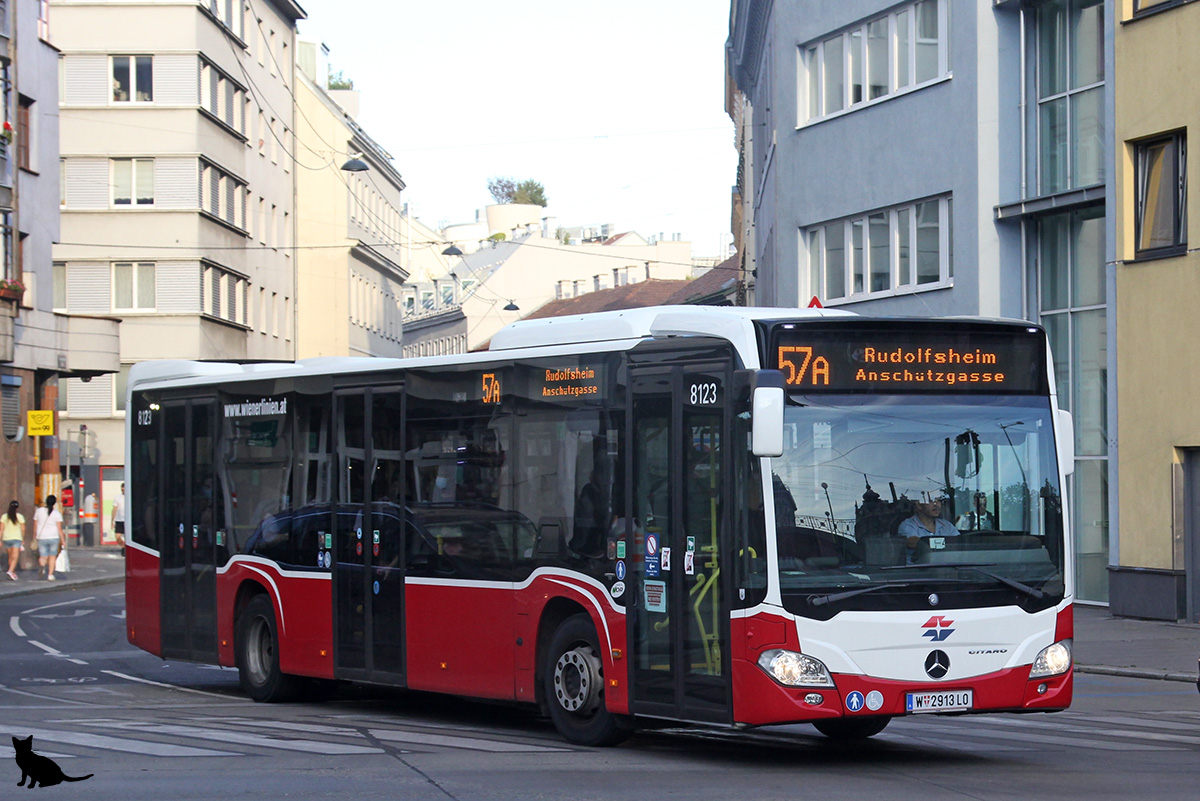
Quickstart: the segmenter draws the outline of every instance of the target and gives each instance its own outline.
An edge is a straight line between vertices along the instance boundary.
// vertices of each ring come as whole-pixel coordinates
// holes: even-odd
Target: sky
[[[613,223],[615,232],[633,230],[646,237],[678,234],[692,243],[693,256],[717,256],[730,241],[730,194],[737,162],[732,122],[724,111],[724,46],[728,30],[729,0],[614,0],[600,5],[574,0],[441,0],[434,2],[383,0],[298,0],[309,17],[299,23],[300,35],[328,45],[331,72],[341,71],[361,93],[358,122],[392,157],[406,184],[405,199],[423,222],[434,227],[474,221],[476,211],[493,202],[486,183],[495,175],[542,182],[549,204],[545,212],[564,227]]]

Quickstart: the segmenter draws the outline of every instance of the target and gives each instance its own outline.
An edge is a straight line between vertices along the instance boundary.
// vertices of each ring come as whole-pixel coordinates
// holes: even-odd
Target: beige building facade
[[[408,277],[413,247],[411,223],[402,212],[401,193],[405,186],[388,153],[368,137],[352,116],[357,106],[357,91],[329,89],[324,46],[301,40],[297,92],[297,212],[297,289],[299,326],[296,333],[297,358],[329,356],[401,356],[401,287]],[[342,169],[353,158],[366,169]],[[423,242],[416,246],[421,254],[433,249]]]
[[[166,1],[51,0],[55,45],[60,49],[60,179],[61,237],[54,249],[54,309],[120,319],[120,373],[83,382],[71,379],[60,396],[63,415],[75,429],[85,424],[95,435],[106,494],[115,492],[123,462],[124,379],[133,362],[166,358],[251,361],[293,360],[296,354],[295,154],[295,24],[305,13],[291,0]]]
[[[1117,414],[1120,437],[1119,462],[1120,564],[1111,569],[1112,607],[1124,614],[1155,618],[1200,620],[1200,420],[1194,401],[1200,394],[1200,378],[1190,344],[1200,339],[1200,322],[1194,303],[1200,295],[1200,223],[1194,210],[1196,193],[1187,190],[1187,133],[1200,130],[1200,99],[1185,79],[1200,72],[1200,3],[1140,0],[1118,0],[1115,30],[1115,161],[1117,254],[1116,259]]]

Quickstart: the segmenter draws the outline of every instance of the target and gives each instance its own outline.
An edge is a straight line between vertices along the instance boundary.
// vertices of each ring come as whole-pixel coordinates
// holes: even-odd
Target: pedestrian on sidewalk
[[[55,564],[59,551],[66,547],[66,537],[63,527],[63,519],[61,514],[55,507],[57,500],[56,496],[50,494],[46,499],[45,506],[37,509],[34,518],[34,526],[38,543],[39,565],[47,580],[52,581],[57,580],[54,574]]]
[[[18,500],[12,500],[9,505],[7,513],[1,518],[3,532],[0,538],[8,557],[7,576],[12,582],[17,580],[16,570],[20,552],[23,548],[23,539],[26,519],[18,512],[19,504]]]
[[[118,543],[121,547],[121,555],[125,556],[125,484],[123,481],[120,486],[120,492],[114,500],[112,508],[112,530]]]

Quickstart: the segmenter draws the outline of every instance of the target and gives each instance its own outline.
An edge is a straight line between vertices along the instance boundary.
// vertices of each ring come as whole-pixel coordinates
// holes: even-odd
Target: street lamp
[[[465,254],[456,245],[452,244],[442,251],[442,255],[449,256],[457,256],[461,257]]]
[[[341,166],[341,170],[349,172],[361,172],[369,170],[369,166],[361,158],[361,152],[353,156]]]
[[[520,310],[518,306],[516,305],[514,301],[510,300],[508,304],[504,307],[504,311],[508,311],[511,312]]]

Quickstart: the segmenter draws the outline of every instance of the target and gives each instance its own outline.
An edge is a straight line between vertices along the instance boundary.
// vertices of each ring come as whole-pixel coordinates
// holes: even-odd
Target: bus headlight
[[[761,654],[757,665],[776,681],[787,686],[818,687],[827,687],[831,688],[835,686],[826,667],[821,661],[799,653],[777,649],[772,649]]]
[[[1057,675],[1064,673],[1070,668],[1072,663],[1071,648],[1072,641],[1068,639],[1053,644],[1043,649],[1036,657],[1031,668],[1030,679],[1046,677]]]

